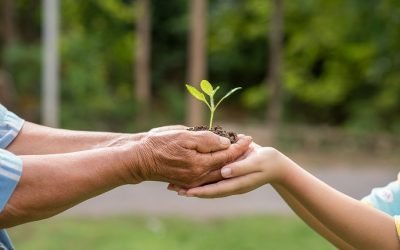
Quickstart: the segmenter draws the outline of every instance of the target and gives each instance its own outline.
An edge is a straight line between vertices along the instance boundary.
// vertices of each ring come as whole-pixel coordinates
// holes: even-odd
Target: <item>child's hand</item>
[[[224,178],[230,178],[215,183],[186,190],[173,185],[169,185],[168,189],[177,191],[181,195],[192,196],[204,198],[211,198],[222,197],[236,194],[240,194],[248,192],[268,183],[277,182],[282,178],[283,174],[285,156],[275,149],[267,147],[261,147],[254,143],[252,143],[248,152],[239,160],[225,166],[221,169],[221,173]]]

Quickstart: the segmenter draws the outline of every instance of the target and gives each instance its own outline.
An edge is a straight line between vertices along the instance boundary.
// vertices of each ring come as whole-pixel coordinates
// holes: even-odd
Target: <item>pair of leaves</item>
[[[202,80],[200,84],[201,90],[205,93],[210,97],[211,104],[208,102],[204,94],[198,90],[194,87],[188,84],[186,84],[186,88],[187,88],[190,94],[199,100],[204,102],[208,106],[211,111],[214,111],[219,105],[223,100],[238,90],[242,87],[238,87],[228,92],[225,96],[221,98],[217,105],[214,105],[214,102],[213,97],[219,89],[220,88],[219,86],[214,89],[212,85],[206,80]]]
[[[194,87],[188,84],[186,84],[186,87],[190,94],[199,100],[202,101],[207,104],[211,111],[211,107],[210,105],[206,99],[205,95]],[[204,93],[205,93],[210,96],[213,95],[214,91],[213,87],[212,86],[208,81],[204,80],[202,80],[200,84],[200,86]]]

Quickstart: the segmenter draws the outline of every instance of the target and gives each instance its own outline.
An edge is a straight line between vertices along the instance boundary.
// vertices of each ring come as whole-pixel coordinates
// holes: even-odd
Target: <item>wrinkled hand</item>
[[[237,159],[247,151],[252,138],[246,136],[242,136],[237,143],[231,145],[229,139],[218,136],[211,132],[207,131],[195,132],[183,130],[168,130],[164,132],[150,133],[142,139],[135,151],[134,156],[138,162],[137,167],[130,169],[134,179],[138,182],[147,180],[168,182],[179,186],[188,188],[218,181],[222,179],[220,168],[229,163]]]
[[[186,189],[176,185],[169,185],[168,189],[178,192],[178,194],[191,197],[193,196],[203,198],[212,198],[223,197],[238,194],[246,193],[268,183],[278,180],[281,176],[281,168],[282,164],[281,163],[286,157],[278,151],[273,148],[265,147],[261,147],[253,142],[246,153],[241,158],[234,162],[225,166],[221,169],[221,173],[224,178],[228,178],[215,183],[190,189]]]

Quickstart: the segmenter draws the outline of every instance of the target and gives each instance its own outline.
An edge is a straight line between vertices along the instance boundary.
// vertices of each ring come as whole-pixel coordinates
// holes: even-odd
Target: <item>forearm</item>
[[[81,151],[84,150],[120,145],[128,141],[135,141],[139,140],[143,137],[144,133],[132,134],[127,134],[103,132],[96,132],[76,131],[52,128],[39,125],[28,122],[26,122],[14,141],[7,149],[17,155],[26,155],[55,154]]]
[[[297,215],[307,224],[318,233],[334,245],[339,249],[345,250],[350,249],[354,249],[354,248],[327,228],[308,211],[304,208],[302,204],[297,200],[282,186],[273,184],[273,187]]]
[[[22,156],[24,168],[20,181],[4,210],[0,215],[0,228],[4,228],[35,220],[46,218],[61,212],[85,200],[129,182],[130,173],[124,163],[127,155],[134,153],[123,147],[114,147],[110,148],[98,149],[73,153],[48,155],[34,156]]]
[[[300,202],[304,208],[308,211],[330,231],[332,231],[346,242],[358,249],[399,249],[400,246],[396,231],[394,219],[388,215],[375,209],[365,205],[354,199],[341,193],[319,180],[291,161],[288,164],[285,176],[280,184]]]

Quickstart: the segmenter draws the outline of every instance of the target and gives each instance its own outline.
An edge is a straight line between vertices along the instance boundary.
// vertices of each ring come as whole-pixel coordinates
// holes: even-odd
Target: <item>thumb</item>
[[[192,149],[194,149],[200,153],[207,153],[214,152],[222,150],[227,149],[231,144],[229,139],[221,136],[219,136],[210,131],[201,131],[197,132],[192,132],[192,139],[189,146]]]

